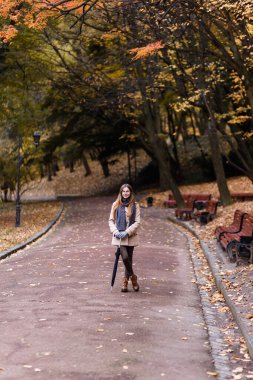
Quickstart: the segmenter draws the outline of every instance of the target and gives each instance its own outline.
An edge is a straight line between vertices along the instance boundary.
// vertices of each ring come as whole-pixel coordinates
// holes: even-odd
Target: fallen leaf
[[[231,371],[234,373],[239,373],[243,372],[243,367],[238,367],[233,370]]]
[[[214,303],[218,302],[219,301],[224,301],[224,298],[222,294],[218,292],[215,292],[211,298],[211,302]]]
[[[226,307],[223,307],[217,310],[220,312],[223,312],[224,313],[228,311],[229,309],[229,308],[225,306]]]

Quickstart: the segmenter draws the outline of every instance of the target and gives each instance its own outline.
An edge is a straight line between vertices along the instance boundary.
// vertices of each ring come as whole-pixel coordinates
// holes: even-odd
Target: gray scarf
[[[122,200],[123,205],[119,205],[117,209],[116,210],[116,226],[119,232],[120,231],[125,231],[127,226],[125,211],[125,207],[128,207],[129,203],[125,200]],[[136,212],[136,207],[135,203],[133,203],[131,209],[131,213],[129,221],[129,226],[130,226],[135,222]]]

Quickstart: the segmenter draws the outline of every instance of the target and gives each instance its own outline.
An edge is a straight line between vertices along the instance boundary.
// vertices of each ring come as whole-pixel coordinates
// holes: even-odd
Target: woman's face
[[[131,192],[128,187],[124,187],[122,190],[122,194],[121,192],[123,198],[126,199],[128,199],[130,197],[131,193]]]

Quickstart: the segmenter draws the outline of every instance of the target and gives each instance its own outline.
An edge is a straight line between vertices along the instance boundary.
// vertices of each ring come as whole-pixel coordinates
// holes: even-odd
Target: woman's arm
[[[141,220],[140,219],[140,207],[138,203],[137,202],[135,203],[136,207],[136,212],[135,221],[131,226],[127,227],[126,231],[129,236],[130,236],[136,233],[137,230],[140,225]]]
[[[118,232],[114,219],[114,210],[113,212],[114,206],[114,202],[113,205],[112,205],[110,214],[108,222],[109,224],[110,232],[113,234],[117,232]]]

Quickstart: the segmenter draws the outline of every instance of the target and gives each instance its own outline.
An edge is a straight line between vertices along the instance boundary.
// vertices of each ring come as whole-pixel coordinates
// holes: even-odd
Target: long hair
[[[127,187],[130,191],[129,203],[127,213],[128,217],[130,217],[131,213],[131,209],[134,202],[134,196],[132,186],[129,184],[123,184],[120,188],[117,198],[115,202],[113,210],[114,217],[115,219],[116,209],[121,205],[123,205],[122,198],[122,192],[125,187]]]

